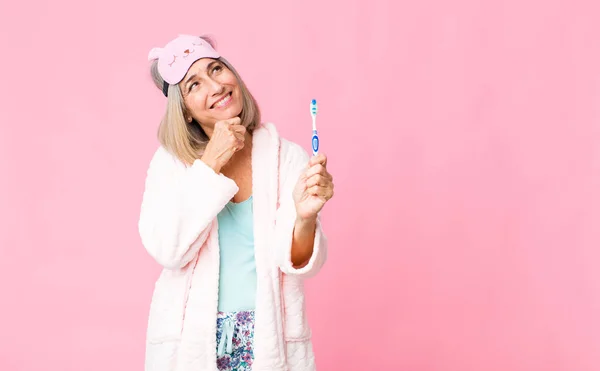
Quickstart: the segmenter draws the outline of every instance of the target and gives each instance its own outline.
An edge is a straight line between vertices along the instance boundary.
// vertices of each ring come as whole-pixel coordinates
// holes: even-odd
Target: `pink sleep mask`
[[[150,52],[148,57],[149,61],[158,60],[158,71],[165,82],[163,89],[164,96],[167,96],[168,84],[178,84],[185,76],[193,63],[202,58],[209,58],[216,59],[221,57],[210,44],[198,36],[184,35],[180,35],[171,41],[163,48],[153,48]]]

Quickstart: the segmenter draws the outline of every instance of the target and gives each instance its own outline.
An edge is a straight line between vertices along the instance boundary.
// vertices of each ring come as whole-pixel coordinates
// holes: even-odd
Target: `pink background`
[[[213,33],[221,51],[239,70],[260,102],[265,119],[276,123],[284,136],[310,149],[309,99],[319,99],[322,149],[329,157],[337,193],[323,215],[331,242],[329,260],[323,274],[309,282],[309,309],[319,370],[503,371],[548,370],[577,371],[600,370],[600,27],[598,2],[565,0],[445,1],[349,0],[318,5],[317,0],[303,1],[73,1],[1,1],[0,6],[1,85],[0,92],[0,371],[47,370],[142,370],[145,330],[151,290],[159,268],[143,249],[136,229],[147,163],[157,144],[155,134],[165,100],[150,82],[146,60],[149,48],[162,45],[179,33]]]

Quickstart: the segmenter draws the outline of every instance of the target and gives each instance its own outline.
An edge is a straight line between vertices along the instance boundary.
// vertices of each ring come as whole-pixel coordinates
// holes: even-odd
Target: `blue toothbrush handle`
[[[312,142],[312,146],[313,156],[315,156],[318,154],[319,146],[319,140],[318,135],[316,130],[313,130]]]

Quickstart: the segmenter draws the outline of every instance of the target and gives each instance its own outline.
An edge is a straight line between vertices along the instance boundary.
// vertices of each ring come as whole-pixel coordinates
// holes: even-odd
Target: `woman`
[[[159,130],[160,145],[152,159],[148,170],[139,223],[139,230],[143,244],[151,256],[164,268],[156,283],[150,310],[147,337],[146,370],[159,371],[173,370],[190,371],[236,370],[271,371],[309,371],[315,369],[310,330],[305,315],[303,280],[317,273],[326,259],[326,238],[321,229],[319,213],[324,205],[333,195],[332,177],[326,169],[327,159],[323,154],[310,158],[300,146],[279,137],[274,126],[261,124],[258,106],[234,68],[216,52],[209,38],[181,35],[162,48],[150,51],[151,70],[154,81],[167,98],[167,108]]]

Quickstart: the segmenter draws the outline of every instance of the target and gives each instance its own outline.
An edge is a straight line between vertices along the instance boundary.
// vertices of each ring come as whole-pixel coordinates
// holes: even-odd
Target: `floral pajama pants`
[[[254,311],[242,311],[238,312],[219,312],[217,318],[217,367],[219,371],[251,371],[251,367],[253,362],[253,350],[254,328],[255,315]]]

